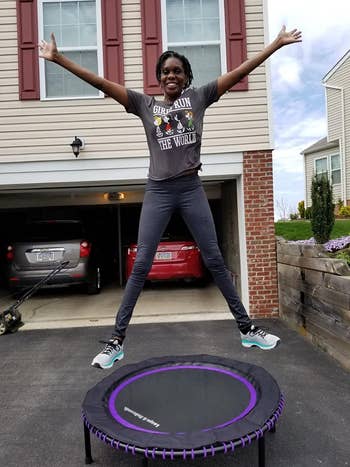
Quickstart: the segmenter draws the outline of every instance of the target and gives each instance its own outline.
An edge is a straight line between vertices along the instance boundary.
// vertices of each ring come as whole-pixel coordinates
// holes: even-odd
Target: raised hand
[[[58,54],[57,46],[55,36],[52,32],[50,36],[51,39],[49,43],[42,39],[38,45],[39,49],[39,57],[43,58],[50,61],[54,61]]]
[[[285,25],[284,24],[276,39],[279,44],[281,47],[290,44],[300,42],[302,41],[302,34],[300,30],[294,29],[288,32]]]

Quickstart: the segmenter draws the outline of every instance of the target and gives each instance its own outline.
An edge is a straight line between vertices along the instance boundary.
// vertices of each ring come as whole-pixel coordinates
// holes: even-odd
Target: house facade
[[[327,74],[322,80],[325,90],[325,94],[327,121],[327,136],[306,149],[301,153],[304,155],[305,193],[306,207],[311,206],[311,186],[313,175],[327,175],[332,184],[333,190],[333,199],[335,204],[340,201],[345,205],[350,205],[350,84],[349,80],[350,70],[350,49]]]
[[[37,45],[40,37],[49,40],[50,31],[55,33],[59,49],[74,60],[104,76],[135,90],[158,96],[160,91],[154,72],[157,58],[163,50],[174,49],[187,55],[193,65],[196,86],[212,79],[261,50],[266,41],[266,0],[260,0],[138,0],[7,0],[0,3],[1,42],[0,47],[1,68],[0,73],[0,216],[2,224],[13,219],[25,219],[33,213],[43,215],[54,211],[63,214],[81,209],[93,219],[102,220],[102,230],[113,233],[120,277],[123,269],[123,248],[133,236],[146,181],[149,157],[142,125],[134,115],[127,114],[121,105],[54,65],[39,59]],[[277,282],[273,206],[272,149],[268,64],[263,64],[207,110],[203,135],[202,156],[203,169],[201,176],[209,199],[213,207],[222,250],[228,267],[232,272],[245,305],[253,317],[275,316],[278,312]],[[71,144],[76,136],[85,142],[77,158],[72,152]]]

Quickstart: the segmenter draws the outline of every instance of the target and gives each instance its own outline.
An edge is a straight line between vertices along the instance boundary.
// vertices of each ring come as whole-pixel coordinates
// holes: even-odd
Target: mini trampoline
[[[87,392],[82,407],[84,427],[86,463],[92,463],[90,433],[115,449],[136,455],[142,454],[146,466],[149,459],[160,458],[164,460],[179,458],[185,460],[213,456],[219,453],[229,453],[240,447],[248,446],[258,440],[258,466],[265,466],[265,451],[264,434],[268,431],[274,431],[276,422],[282,412],[284,400],[276,381],[268,372],[259,366],[224,358],[205,355],[194,355],[190,356],[166,357],[145,360],[139,363],[120,367]]]

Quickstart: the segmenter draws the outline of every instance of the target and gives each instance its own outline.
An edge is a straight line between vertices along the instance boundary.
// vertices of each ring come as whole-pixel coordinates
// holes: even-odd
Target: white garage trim
[[[14,190],[19,191],[34,188],[39,188],[79,186],[118,184],[144,183],[147,177],[149,157],[140,157],[105,159],[86,159],[80,158],[72,160],[60,161],[4,163],[0,165],[0,191]],[[240,175],[242,171],[243,153],[233,153],[231,154],[206,154],[202,155],[203,169],[203,177],[225,178]]]

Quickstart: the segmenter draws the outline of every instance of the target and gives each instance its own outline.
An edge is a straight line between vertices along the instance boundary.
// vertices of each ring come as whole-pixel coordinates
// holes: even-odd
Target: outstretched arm
[[[219,97],[261,64],[275,52],[280,48],[286,45],[301,42],[301,32],[295,29],[289,32],[286,31],[286,27],[284,25],[275,40],[267,46],[260,52],[252,58],[245,61],[239,66],[233,70],[223,75],[218,78],[218,93]]]
[[[82,67],[69,59],[58,51],[54,34],[51,32],[51,40],[49,43],[43,40],[39,43],[39,55],[40,57],[53,62],[61,66],[80,78],[111,97],[124,106],[127,106],[128,100],[127,91],[125,87],[117,83],[115,83],[99,76],[85,68]]]

